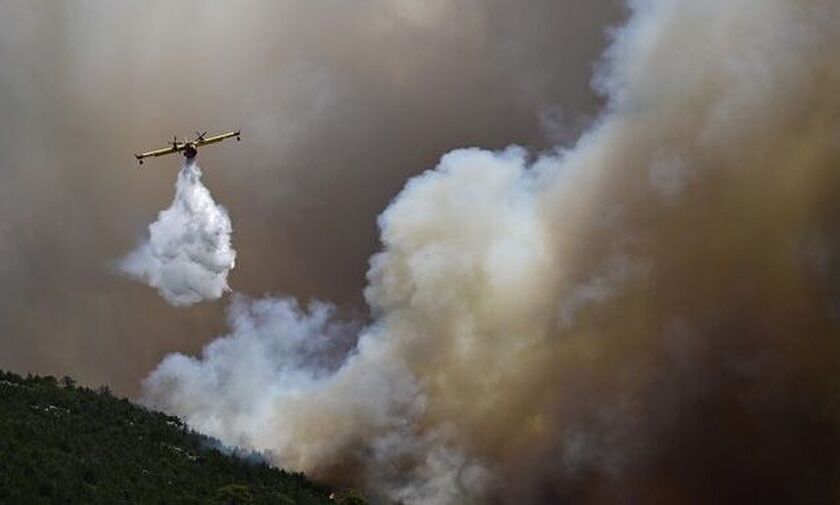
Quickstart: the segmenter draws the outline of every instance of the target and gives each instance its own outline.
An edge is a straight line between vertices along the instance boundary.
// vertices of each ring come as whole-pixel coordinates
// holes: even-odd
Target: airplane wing
[[[196,142],[196,146],[201,146],[216,143],[224,140],[229,138],[236,137],[239,139],[241,132],[236,130],[235,132],[229,132],[204,139],[201,139]]]
[[[142,163],[142,159],[149,157],[156,157],[170,154],[182,151],[184,148],[185,144],[178,144],[169,147],[151,151],[139,154],[135,154],[136,159]]]

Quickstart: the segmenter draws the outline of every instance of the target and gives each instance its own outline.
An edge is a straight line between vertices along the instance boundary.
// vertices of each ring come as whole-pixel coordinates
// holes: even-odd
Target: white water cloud
[[[170,207],[160,212],[156,221],[149,226],[149,237],[140,246],[121,261],[119,267],[122,272],[156,289],[165,300],[174,306],[187,306],[206,300],[218,299],[229,289],[227,281],[229,272],[234,268],[236,253],[231,244],[232,225],[226,209],[214,201],[209,191],[201,182],[201,169],[194,163],[186,163],[177,177],[175,197]]]

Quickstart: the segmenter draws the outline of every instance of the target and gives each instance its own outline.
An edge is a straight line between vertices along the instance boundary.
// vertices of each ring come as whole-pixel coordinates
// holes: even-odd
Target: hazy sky
[[[167,351],[194,351],[222,329],[224,300],[183,310],[171,308],[152,291],[114,274],[114,264],[140,241],[157,212],[169,204],[179,158],[152,159],[139,170],[131,154],[160,146],[173,135],[243,128],[244,142],[208,148],[199,155],[207,186],[232,215],[238,259],[229,282],[234,290],[255,295],[269,293],[328,299],[361,318],[365,317],[361,295],[368,258],[377,248],[375,217],[411,176],[433,166],[446,150],[467,146],[499,148],[515,142],[539,149],[574,139],[594,115],[599,101],[589,88],[593,67],[606,42],[605,28],[620,21],[623,10],[613,1],[582,2],[571,0],[428,2],[377,1],[183,2],[120,3],[100,1],[56,2],[0,1],[0,187],[0,359],[0,367],[22,372],[70,374],[91,385],[104,383],[133,395],[140,380]]]

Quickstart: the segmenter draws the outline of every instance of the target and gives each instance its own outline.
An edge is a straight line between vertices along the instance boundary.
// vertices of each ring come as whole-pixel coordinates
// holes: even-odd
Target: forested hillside
[[[177,418],[154,412],[112,395],[107,389],[94,390],[76,386],[71,378],[25,377],[0,371],[0,504],[108,504],[127,503],[150,504],[340,504],[363,503],[355,494],[344,494],[330,500],[331,490],[300,475],[270,468],[256,455],[245,457],[220,450],[219,442],[191,431]]]

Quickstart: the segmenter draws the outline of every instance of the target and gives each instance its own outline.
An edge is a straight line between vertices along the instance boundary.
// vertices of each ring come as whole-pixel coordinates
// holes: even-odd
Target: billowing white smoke
[[[269,452],[277,464],[337,481],[347,479],[410,505],[468,504],[483,501],[496,482],[512,488],[532,482],[533,495],[493,494],[492,503],[558,503],[573,495],[588,503],[644,502],[646,496],[691,497],[698,481],[670,471],[681,458],[653,441],[680,419],[686,401],[707,394],[699,404],[713,418],[730,407],[715,409],[717,388],[734,374],[745,374],[759,366],[703,370],[725,360],[699,358],[703,350],[779,346],[785,357],[808,356],[802,343],[828,325],[829,311],[801,302],[817,292],[796,253],[805,228],[820,230],[814,199],[826,198],[820,183],[839,158],[835,136],[840,103],[835,97],[840,75],[840,7],[832,0],[632,0],[630,23],[616,34],[597,82],[609,99],[609,109],[575,147],[532,160],[518,147],[495,153],[470,148],[445,155],[437,168],[412,180],[379,219],[383,251],[372,258],[365,293],[373,319],[348,353],[335,343],[345,341],[347,328],[330,320],[330,306],[316,304],[304,312],[290,299],[236,300],[229,312],[231,334],[208,345],[198,359],[175,354],[166,358],[145,382],[145,400],[227,443]],[[712,445],[690,424],[663,442],[692,439],[694,452]],[[774,418],[773,402],[753,401],[764,410],[749,419]],[[755,324],[764,313],[775,319]],[[728,441],[743,439],[737,429]]]
[[[153,287],[171,304],[177,306],[187,306],[206,300],[218,299],[228,289],[227,276],[235,264],[236,251],[231,246],[232,225],[225,208],[215,203],[209,191],[201,182],[201,169],[193,162],[186,162],[178,176],[174,200],[169,208],[160,212],[156,221],[149,226],[149,238],[119,263],[119,267],[122,272]]]
[[[467,387],[478,393],[489,383],[502,387],[509,370],[497,366],[506,356],[522,356],[544,333],[533,328],[534,316],[542,310],[545,291],[551,277],[545,232],[538,221],[533,192],[536,181],[526,172],[525,151],[515,148],[499,154],[478,150],[459,150],[444,157],[439,168],[413,180],[380,220],[386,250],[372,259],[367,299],[378,321],[360,333],[355,351],[333,363],[341,327],[330,321],[331,307],[316,303],[305,313],[290,299],[235,300],[228,314],[233,333],[206,346],[200,359],[177,355],[167,357],[145,383],[147,402],[183,417],[195,428],[230,443],[271,452],[278,465],[319,474],[325,462],[364,457],[370,466],[365,477],[392,498],[411,504],[463,502],[485,488],[489,471],[450,444],[458,433],[446,423],[423,430],[422,423],[430,416],[428,394],[445,401],[449,389],[454,402]],[[445,384],[457,368],[463,376],[457,386]],[[397,461],[412,462],[407,466],[394,466]],[[436,409],[453,407],[437,402]],[[487,337],[495,341],[486,348]]]

